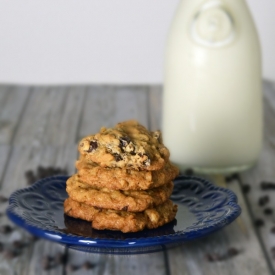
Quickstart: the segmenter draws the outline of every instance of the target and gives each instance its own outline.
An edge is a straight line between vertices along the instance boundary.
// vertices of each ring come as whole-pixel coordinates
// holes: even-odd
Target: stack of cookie
[[[169,162],[169,151],[162,143],[160,131],[150,132],[136,121],[127,121],[118,124],[113,128],[101,128],[99,133],[83,138],[79,144],[80,159],[75,163],[78,172],[67,180],[67,191],[69,198],[64,201],[64,210],[67,215],[92,222],[92,228],[99,229],[119,230],[123,232],[134,232],[149,228],[155,228],[174,220],[178,208],[169,199],[173,189],[172,180],[178,175],[179,170]]]

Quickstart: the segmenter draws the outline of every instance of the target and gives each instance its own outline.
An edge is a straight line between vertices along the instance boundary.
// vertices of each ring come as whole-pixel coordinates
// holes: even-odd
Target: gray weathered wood
[[[85,103],[77,141],[86,135],[98,132],[102,126],[111,127],[118,122],[130,119],[136,119],[141,123],[148,127],[148,109],[147,90],[144,86],[139,87],[101,86],[91,86],[88,90],[85,100]]]
[[[275,171],[274,167],[275,161],[275,135],[274,137],[275,129],[275,86],[268,82],[265,82],[264,89],[264,140],[261,155],[256,166],[241,175],[242,185],[249,184],[251,188],[250,192],[247,194],[247,198],[251,211],[252,216],[254,220],[260,219],[264,221],[264,226],[260,226],[256,228],[265,249],[265,251],[268,256],[269,260],[274,272],[275,272],[275,255],[270,251],[275,245],[275,233],[270,232],[275,225],[275,213],[266,216],[263,211],[267,208],[271,208],[273,212],[275,208],[275,191],[269,190],[264,191],[260,188],[260,184],[262,181],[266,181],[275,183]],[[270,201],[263,206],[259,206],[259,199],[267,195]]]
[[[101,86],[86,87],[24,87],[0,86],[0,144],[0,176],[2,180],[0,192],[7,197],[16,189],[27,186],[24,176],[25,170],[35,170],[38,165],[47,166],[56,166],[67,169],[71,175],[74,171],[74,162],[77,156],[77,142],[85,135],[97,132],[101,126],[109,127],[120,121],[131,119],[136,119],[152,130],[161,128],[161,86],[139,86],[135,87],[121,86]],[[242,217],[224,229],[203,239],[188,243],[170,250],[165,253],[161,252],[147,255],[123,256],[92,254],[84,253],[68,249],[68,266],[73,265],[80,266],[87,260],[94,264],[93,269],[86,271],[82,269],[64,272],[65,266],[60,265],[44,272],[41,267],[41,259],[48,254],[54,256],[58,251],[65,252],[63,247],[51,242],[40,240],[25,247],[23,254],[11,260],[5,259],[4,254],[0,252],[0,274],[34,274],[48,275],[53,274],[147,274],[207,274],[269,274],[268,264],[265,258],[265,253],[262,249],[262,244],[266,249],[267,254],[275,244],[274,237],[269,231],[275,221],[274,216],[266,217],[265,226],[254,231],[252,220],[238,182],[234,181],[227,186],[238,195],[243,211]],[[255,204],[262,193],[259,189],[259,182],[263,180],[274,181],[274,167],[270,164],[275,162],[274,156],[275,142],[274,134],[275,130],[275,88],[274,84],[266,83],[265,88],[265,142],[262,156],[258,165],[253,169],[241,175],[242,183],[250,183],[253,188],[247,197],[253,218],[261,217],[264,210]],[[241,253],[231,259],[219,262],[209,262],[204,258],[207,253],[225,253],[229,247],[241,248]],[[15,238],[27,238],[28,234],[23,231],[17,229],[11,234],[6,235],[0,234],[0,242],[10,245]],[[270,201],[269,205],[274,209],[275,203],[274,196],[269,191]],[[4,224],[11,224],[4,215],[0,220],[0,226]],[[214,181],[218,184],[225,184],[223,178],[217,176]],[[7,204],[0,204],[0,212],[4,211]],[[2,122],[10,118],[9,126]],[[269,260],[273,263],[271,253]]]
[[[0,88],[0,144],[10,144],[14,136],[15,132],[17,126],[23,111],[30,92],[30,88],[28,87],[5,86]]]
[[[237,194],[239,203],[242,209],[241,218],[222,230],[202,239],[184,245],[174,250],[169,251],[169,261],[172,274],[199,274],[219,274],[223,275],[232,274],[245,274],[249,275],[266,274],[271,274],[259,241],[254,231],[252,222],[244,199],[240,187],[239,183],[236,181],[226,186],[232,190]],[[216,253],[222,255],[226,253],[229,248],[235,248],[241,251],[241,253],[233,258],[223,261],[209,262],[206,255]],[[215,177],[214,182],[218,185],[225,186],[225,182],[222,177]]]
[[[149,92],[149,107],[150,105],[149,112],[149,121],[150,129],[153,130],[161,129],[162,111],[162,86],[151,86]]]
[[[80,115],[85,93],[85,87],[53,87],[49,88],[45,87],[38,87],[33,89],[33,91],[27,105],[25,113],[23,115],[22,122],[19,126],[14,142],[18,145],[27,145],[31,143],[37,146],[46,145],[65,145],[65,143],[75,144],[75,139],[76,131],[78,127]]]

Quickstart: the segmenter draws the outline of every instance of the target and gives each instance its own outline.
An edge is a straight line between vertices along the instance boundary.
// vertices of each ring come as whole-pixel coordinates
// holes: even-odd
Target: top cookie
[[[87,162],[94,162],[103,167],[113,167],[126,168],[140,170],[158,170],[164,167],[169,157],[169,150],[163,145],[160,131],[150,132],[143,126],[134,120],[119,123],[113,128],[101,128],[100,132],[94,135],[84,137],[80,142],[78,148],[80,153]]]

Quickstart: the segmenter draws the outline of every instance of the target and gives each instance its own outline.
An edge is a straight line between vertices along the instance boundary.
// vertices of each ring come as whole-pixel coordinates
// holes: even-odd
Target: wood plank
[[[237,194],[241,208],[242,208],[241,223],[236,221],[222,230],[202,239],[187,243],[178,248],[168,251],[170,270],[171,268],[171,274],[199,274],[197,275],[204,274],[222,274],[220,275],[239,274],[255,275],[262,274],[271,274],[260,244],[258,239],[254,231],[250,216],[238,182],[236,181],[227,186]],[[207,254],[213,255],[213,253],[220,255],[224,255],[229,248],[235,248],[239,250],[240,254],[230,259],[221,261],[211,262],[207,260]],[[225,181],[220,178],[215,181],[215,183],[224,185]]]
[[[246,195],[247,200],[251,210],[252,217],[256,220],[260,219],[264,222],[263,226],[256,227],[256,230],[261,240],[270,263],[275,273],[275,255],[271,250],[275,245],[274,233],[270,232],[275,225],[274,213],[269,215],[264,214],[264,209],[270,209],[274,212],[275,206],[275,191],[269,190],[262,190],[260,186],[261,182],[266,181],[275,183],[275,171],[274,167],[275,159],[275,139],[274,135],[275,131],[275,85],[269,82],[265,82],[264,85],[264,138],[263,146],[260,158],[256,166],[241,175],[241,180],[243,185],[249,184],[251,190]],[[259,205],[259,199],[264,196],[267,196],[269,200],[265,205]]]
[[[264,274],[268,274],[268,263],[265,262],[265,256],[261,251],[261,246],[253,229],[252,223],[238,182],[234,182],[229,187],[238,194],[239,200],[243,210],[242,216],[235,222],[223,230],[214,235],[208,237],[204,239],[189,243],[168,252],[169,258],[169,263],[172,274],[239,274],[240,272],[243,274],[261,274],[260,271]],[[161,114],[161,87],[155,87],[150,89],[150,113],[151,125],[161,128],[159,118]],[[205,260],[206,254],[215,252],[216,253],[225,253],[225,250],[231,247],[231,246],[245,250],[233,260],[229,260],[221,263],[210,263]],[[220,178],[215,182],[221,184],[222,179]],[[250,253],[252,249],[254,252]]]
[[[30,92],[30,88],[26,87],[6,86],[1,85],[0,88],[0,144],[10,144],[13,138],[17,126],[23,111]]]
[[[1,191],[2,194],[8,197],[14,190],[25,187],[26,183],[24,176],[25,171],[30,170],[35,171],[38,166],[48,167],[51,166],[63,168],[66,168],[70,174],[74,173],[74,163],[77,156],[77,150],[76,146],[69,145],[62,147],[56,147],[50,146],[39,148],[35,146],[31,147],[14,146],[12,153]],[[44,271],[41,264],[43,257],[48,255],[53,256],[60,252],[64,253],[64,247],[52,242],[44,240],[40,240],[34,243],[33,243],[24,249],[24,253],[11,261],[7,262],[9,266],[14,268],[14,272],[18,272],[18,274],[37,275],[62,274],[63,266],[61,265],[54,267],[47,271]],[[26,238],[29,234],[16,228],[15,232],[16,232],[21,236],[20,239]],[[9,224],[13,226],[5,216],[0,219],[0,226],[4,224]],[[0,267],[5,263],[5,259],[0,257]],[[11,240],[9,239],[4,241],[7,245],[11,245]],[[6,208],[7,205],[1,205],[1,210]]]
[[[49,88],[45,87],[35,87],[31,95],[24,114],[23,113],[22,122],[18,128],[14,143],[18,145],[26,145],[31,143],[37,146],[48,145],[63,145],[65,141],[66,143],[75,144],[75,134],[77,130],[85,93],[85,87],[53,87]]]
[[[138,87],[112,86],[93,86],[88,89],[85,101],[82,120],[80,125],[78,140],[87,135],[98,132],[102,126],[111,127],[118,122],[130,119],[136,119],[147,127],[148,125],[148,111],[147,88],[142,86]]]
[[[148,127],[148,87],[126,87],[94,86],[88,89],[85,101],[82,120],[80,124],[78,141],[82,137],[89,134],[98,132],[101,126],[112,127],[115,123],[129,119],[136,119]],[[98,274],[141,274],[139,273],[153,274],[157,273],[161,274],[165,273],[163,257],[163,253],[150,254],[150,258],[143,255],[132,256],[128,258],[124,256],[111,256],[82,253],[74,250],[69,250],[69,261],[68,265],[81,266],[85,261],[89,261],[94,264],[93,273]],[[68,271],[68,274],[87,274],[91,271],[84,272],[83,268],[76,271]]]
[[[159,129],[161,130],[162,110],[162,86],[156,85],[154,86],[150,86],[149,95],[149,107],[150,105],[149,112],[149,123],[151,131]]]
[[[154,275],[156,274],[165,275],[166,271],[164,257],[162,252],[158,252],[150,254],[132,255],[128,256],[122,255],[105,255],[88,253],[80,252],[74,250],[70,250],[69,257],[69,263],[67,267],[67,275],[80,275],[97,274],[99,275],[104,274],[108,275],[115,274],[127,274],[136,275],[143,274]],[[94,265],[90,270],[85,270],[82,266],[86,261]],[[69,267],[77,267],[77,270],[72,271]]]

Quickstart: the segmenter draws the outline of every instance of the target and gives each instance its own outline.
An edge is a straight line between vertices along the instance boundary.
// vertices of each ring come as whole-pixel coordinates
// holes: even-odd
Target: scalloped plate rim
[[[228,189],[214,185],[208,180],[194,176],[185,176],[179,175],[176,180],[180,179],[197,180],[203,183],[209,189],[221,191],[227,193],[230,199],[226,205],[234,206],[234,211],[230,216],[223,218],[216,222],[195,230],[191,229],[188,231],[179,231],[172,234],[151,237],[147,237],[119,239],[113,239],[93,238],[64,233],[57,231],[44,229],[40,226],[36,226],[26,223],[25,219],[17,213],[13,211],[14,205],[16,203],[18,194],[24,193],[36,189],[42,184],[51,180],[57,180],[66,181],[70,176],[53,176],[45,178],[39,180],[31,186],[14,191],[9,198],[9,205],[6,211],[7,217],[17,225],[22,227],[31,233],[39,237],[60,243],[61,244],[71,246],[78,245],[76,246],[106,248],[106,244],[111,249],[129,248],[128,249],[140,247],[170,244],[177,242],[184,242],[203,237],[224,227],[234,221],[241,213],[241,208],[238,204],[238,200],[236,194],[232,191]],[[193,232],[196,236],[190,236]],[[79,242],[84,240],[86,242]]]

